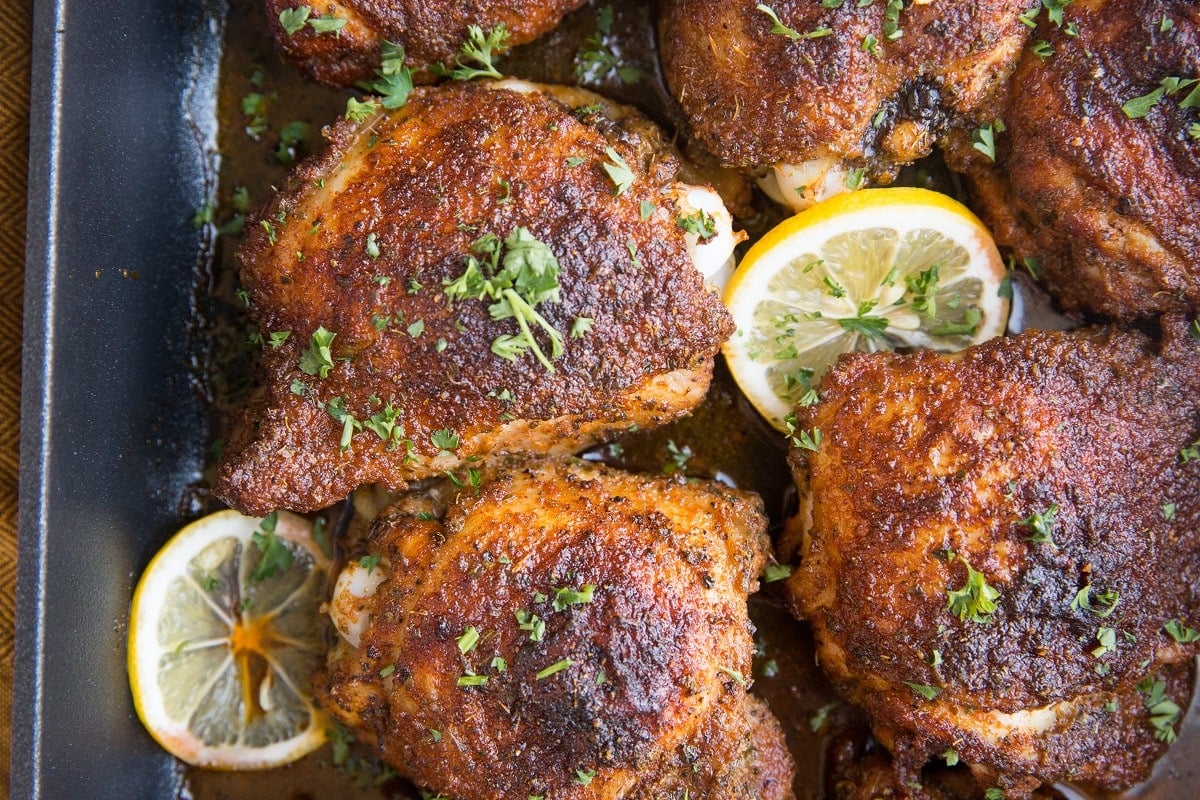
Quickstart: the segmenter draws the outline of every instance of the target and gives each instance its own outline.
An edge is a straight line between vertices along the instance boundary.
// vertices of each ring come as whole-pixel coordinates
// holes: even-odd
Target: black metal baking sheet
[[[212,0],[36,1],[34,14],[29,207],[24,334],[18,579],[11,792],[12,798],[169,798],[177,795],[180,778],[175,763],[146,735],[133,710],[125,672],[126,620],[130,596],[140,570],[180,520],[179,500],[199,475],[206,438],[204,407],[189,385],[189,326],[204,241],[189,219],[210,193],[215,177],[215,94],[224,6]]]

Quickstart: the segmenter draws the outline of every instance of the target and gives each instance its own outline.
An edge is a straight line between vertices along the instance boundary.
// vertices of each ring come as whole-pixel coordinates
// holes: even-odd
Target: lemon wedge
[[[885,188],[838,195],[784,221],[765,235],[746,254],[724,293],[724,300],[737,325],[737,332],[722,348],[736,382],[757,410],[779,430],[786,431],[785,417],[809,394],[823,373],[844,352],[912,348],[954,351],[1004,333],[1011,302],[1002,289],[1007,271],[988,230],[966,207],[943,194],[916,188]]]
[[[129,680],[136,709],[147,730],[169,752],[192,765],[229,770],[265,769],[296,760],[325,742],[326,720],[309,697],[310,673],[323,661],[325,632],[320,608],[325,599],[331,560],[314,541],[312,524],[304,518],[282,511],[259,520],[230,511],[221,511],[185,526],[157,553],[141,577],[132,601],[128,655]]]

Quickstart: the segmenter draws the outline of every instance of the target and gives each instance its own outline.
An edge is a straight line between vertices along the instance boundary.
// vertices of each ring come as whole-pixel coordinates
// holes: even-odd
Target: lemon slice
[[[325,599],[331,559],[313,542],[311,522],[283,511],[261,520],[222,510],[186,526],[159,551],[142,576],[132,601],[128,658],[130,684],[137,713],[152,736],[169,752],[190,764],[226,770],[264,769],[293,761],[319,746],[325,739],[326,720],[309,697],[309,675],[324,659],[324,630],[319,611]]]
[[[864,190],[831,198],[781,223],[749,249],[723,295],[738,330],[722,348],[736,382],[757,410],[779,430],[788,430],[784,420],[839,355],[856,350],[927,348],[943,351],[959,350],[1004,332],[1011,303],[1002,289],[1006,269],[987,229],[966,207],[944,195],[923,189],[890,188]]]

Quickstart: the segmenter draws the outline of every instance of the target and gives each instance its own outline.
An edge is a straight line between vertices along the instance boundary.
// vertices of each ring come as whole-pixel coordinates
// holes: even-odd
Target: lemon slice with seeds
[[[762,415],[781,431],[788,430],[784,418],[803,400],[812,399],[812,387],[843,352],[915,348],[956,351],[1004,332],[1011,303],[1003,290],[1006,269],[987,229],[966,207],[943,194],[916,188],[868,189],[831,198],[779,224],[748,251],[723,295],[738,330],[722,348],[732,373],[742,391]]]
[[[223,510],[186,526],[159,551],[142,575],[131,605],[128,670],[135,707],[148,732],[169,752],[190,764],[217,769],[237,770],[270,768],[299,758],[324,743],[326,722],[309,695],[310,674],[323,661],[325,632],[320,608],[325,599],[331,560],[314,541],[311,522],[283,511],[260,520]]]

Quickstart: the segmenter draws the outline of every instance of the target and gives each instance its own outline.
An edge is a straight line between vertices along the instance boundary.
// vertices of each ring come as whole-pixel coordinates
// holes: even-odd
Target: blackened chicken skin
[[[793,767],[776,720],[747,690],[754,647],[746,603],[770,552],[759,498],[712,483],[637,476],[580,461],[541,462],[512,469],[473,493],[410,493],[377,519],[367,540],[376,564],[352,558],[335,588],[331,612],[342,637],[314,682],[316,697],[334,717],[400,772],[425,787],[460,800],[497,800],[538,796],[578,800],[597,798],[790,799]]]
[[[1047,42],[1052,55],[1044,59],[1031,52],[1024,56],[1013,78],[1006,106],[996,110],[1007,130],[998,135],[995,164],[972,148],[968,131],[953,138],[948,154],[953,166],[970,174],[975,202],[999,242],[1023,257],[1041,261],[1047,287],[1064,308],[1123,320],[1200,308],[1200,140],[1191,127],[1200,125],[1197,109],[1181,107],[1193,86],[1153,102],[1144,115],[1131,118],[1122,109],[1128,101],[1153,93],[1167,77],[1200,77],[1200,7],[1191,0],[1078,0],[1067,7],[1062,28],[1044,21],[1036,36]]]
[[[893,27],[886,19],[891,4],[880,1],[866,6],[849,0],[833,10],[814,0],[780,0],[769,5],[784,25],[802,38],[772,32],[773,20],[752,0],[716,3],[705,0],[665,0],[659,33],[665,77],[689,120],[691,134],[725,164],[746,168],[777,165],[783,202],[796,206],[845,189],[849,166],[861,166],[879,182],[890,183],[898,166],[928,154],[938,136],[952,123],[981,114],[1011,72],[1030,31],[1017,18],[1029,4],[1026,0],[990,0],[968,3],[949,0],[905,4]]]
[[[802,496],[809,498],[797,520],[800,567],[788,583],[793,609],[813,625],[822,665],[850,699],[869,712],[877,737],[895,751],[900,786],[917,778],[925,759],[952,749],[963,762],[993,772],[1016,796],[1043,780],[1076,779],[1114,788],[1142,781],[1174,732],[1176,718],[1153,725],[1146,705],[1161,679],[1166,697],[1184,708],[1195,644],[1181,643],[1165,629],[1172,620],[1199,629],[1200,540],[1200,345],[1180,318],[1165,321],[1161,346],[1142,334],[1112,330],[1033,332],[986,343],[947,358],[932,353],[853,355],[843,358],[821,382],[819,405],[798,409],[798,426],[822,431],[816,452],[796,450],[791,457]]]
[[[265,0],[269,27],[281,52],[311,78],[332,85],[349,86],[358,81],[370,80],[381,63],[381,42],[388,41],[404,47],[407,65],[421,71],[436,63],[451,64],[468,38],[472,24],[487,33],[502,24],[508,33],[508,46],[524,45],[555,28],[566,14],[582,6],[585,0],[471,0],[467,2],[444,0],[348,0],[310,3],[314,17],[346,20],[337,32],[321,32],[309,24],[289,34],[280,22],[280,13],[298,6],[293,0]]]
[[[690,252],[705,248],[675,222],[697,190],[671,183],[679,164],[646,121],[628,116],[615,123],[594,108],[581,116],[531,84],[460,84],[416,90],[404,108],[354,124],[343,121],[332,129],[327,153],[301,166],[284,189],[250,226],[240,254],[253,317],[264,337],[287,330],[287,340],[263,351],[263,388],[234,425],[214,491],[238,511],[262,515],[278,507],[306,511],[332,505],[361,484],[377,482],[393,487],[505,453],[570,453],[617,431],[667,422],[700,403],[708,386],[715,353],[733,326],[718,298],[707,289]],[[521,334],[516,319],[491,319],[491,299],[447,299],[443,283],[462,276],[474,242],[488,234],[504,239],[521,227],[548,247],[560,265],[558,302],[544,302],[535,309],[562,335],[565,350],[548,371],[530,352],[511,361],[491,352],[497,338]],[[313,375],[313,336],[323,330],[335,334],[323,371]],[[534,338],[548,355],[552,349],[544,331],[531,323]],[[592,322],[572,335],[581,318]]]

